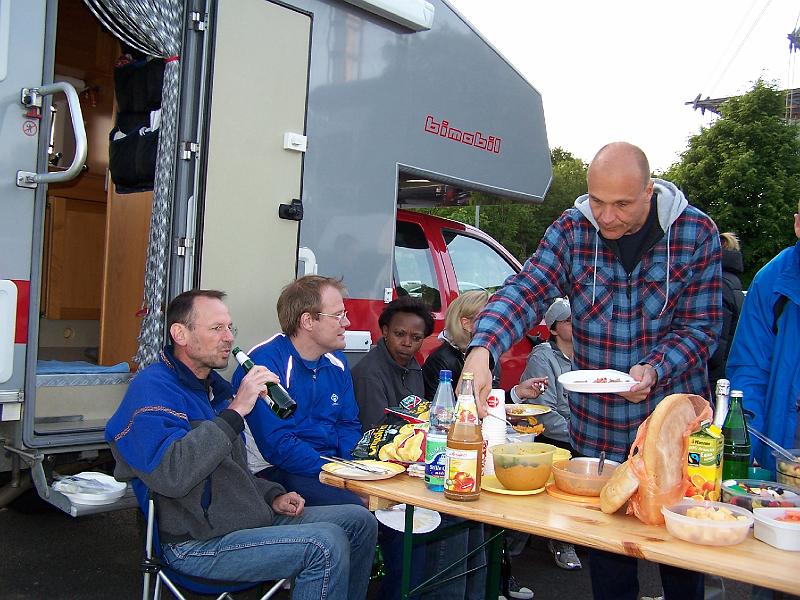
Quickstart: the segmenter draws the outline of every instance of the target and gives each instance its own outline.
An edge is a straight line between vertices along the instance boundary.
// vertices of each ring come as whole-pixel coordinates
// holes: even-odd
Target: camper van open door
[[[275,308],[280,289],[295,278],[298,255],[298,241],[301,213],[296,212],[301,194],[311,19],[309,15],[263,0],[222,0],[217,3],[213,76],[211,92],[205,195],[201,236],[200,287],[226,290],[228,294],[226,301],[239,330],[237,344],[246,350],[279,330]]]

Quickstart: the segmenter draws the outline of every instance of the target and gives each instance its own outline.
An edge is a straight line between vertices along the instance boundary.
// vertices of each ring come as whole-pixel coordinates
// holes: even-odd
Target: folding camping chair
[[[262,582],[230,582],[196,577],[181,573],[167,565],[160,558],[161,553],[156,522],[155,505],[152,495],[148,498],[148,503],[145,550],[145,556],[141,563],[141,569],[143,573],[143,591],[142,600],[160,600],[162,585],[169,589],[172,593],[173,597],[179,600],[187,600],[178,587],[180,587],[195,593],[206,594],[219,594],[216,600],[233,600],[232,593],[243,591],[259,586]],[[259,600],[267,600],[275,595],[284,585],[287,579],[281,579],[274,584]],[[151,597],[151,577],[156,578]]]

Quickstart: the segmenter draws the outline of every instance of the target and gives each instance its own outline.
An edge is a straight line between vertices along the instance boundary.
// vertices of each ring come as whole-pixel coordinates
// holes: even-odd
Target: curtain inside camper
[[[160,129],[154,185],[153,207],[150,228],[146,267],[143,306],[146,310],[139,336],[139,347],[135,359],[140,369],[156,361],[163,339],[163,308],[167,275],[171,211],[174,185],[174,169],[177,152],[176,148],[177,110],[180,70],[179,65],[184,5],[183,0],[83,0],[89,8],[111,33],[128,45],[148,55],[164,59],[165,63]]]

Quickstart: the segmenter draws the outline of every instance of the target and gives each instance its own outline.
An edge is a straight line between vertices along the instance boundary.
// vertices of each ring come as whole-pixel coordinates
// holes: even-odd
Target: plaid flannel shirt
[[[717,227],[707,215],[689,205],[672,222],[664,236],[647,251],[629,276],[611,249],[601,240],[594,225],[577,208],[569,209],[549,227],[534,255],[527,261],[521,272],[509,278],[480,315],[471,345],[487,347],[495,360],[540,320],[552,298],[568,295],[571,302],[575,369],[615,369],[626,372],[639,362],[652,365],[659,380],[645,400],[635,404],[616,394],[570,394],[570,434],[576,451],[594,457],[603,449],[612,460],[624,460],[640,424],[667,394],[692,392],[709,398],[706,364],[717,344],[722,322],[721,293],[721,252]]]

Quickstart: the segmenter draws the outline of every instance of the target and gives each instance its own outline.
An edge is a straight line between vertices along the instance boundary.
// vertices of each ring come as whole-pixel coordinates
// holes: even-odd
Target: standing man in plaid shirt
[[[688,203],[682,192],[670,182],[650,178],[649,164],[641,148],[618,141],[602,148],[592,160],[587,174],[588,194],[582,196],[549,227],[538,247],[521,272],[509,278],[479,316],[463,371],[474,373],[476,393],[484,403],[491,385],[491,367],[507,349],[539,321],[553,298],[567,295],[571,301],[575,369],[615,369],[629,373],[639,383],[623,394],[570,394],[570,434],[573,446],[583,455],[597,457],[602,450],[610,460],[624,461],[639,426],[662,398],[673,393],[694,393],[709,398],[706,364],[718,341],[722,323],[721,292],[721,250],[717,228],[709,217]],[[590,550],[590,567],[595,599],[639,599],[635,558]],[[703,574],[660,565],[666,598],[703,599]]]

